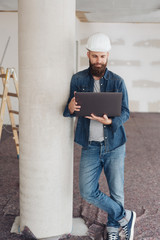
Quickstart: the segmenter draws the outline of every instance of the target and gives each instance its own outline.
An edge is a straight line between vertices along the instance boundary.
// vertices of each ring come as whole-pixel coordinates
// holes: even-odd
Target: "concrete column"
[[[72,232],[72,200],[73,168],[73,135],[72,120],[64,118],[62,115],[64,106],[68,97],[70,80],[74,70],[75,27],[75,0],[35,0],[31,1],[19,0],[19,76],[20,98],[20,227],[22,232],[26,225],[37,238],[46,238]]]

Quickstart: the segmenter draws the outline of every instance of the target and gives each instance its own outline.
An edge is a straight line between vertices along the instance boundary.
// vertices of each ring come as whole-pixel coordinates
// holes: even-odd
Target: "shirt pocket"
[[[89,87],[85,86],[80,86],[76,89],[79,89],[76,91],[81,92],[90,92],[90,91]]]

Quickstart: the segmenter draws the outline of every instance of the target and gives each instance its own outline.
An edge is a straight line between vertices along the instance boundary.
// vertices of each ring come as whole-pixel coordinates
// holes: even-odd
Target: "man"
[[[136,213],[128,210],[124,210],[124,169],[125,147],[126,137],[123,123],[129,119],[128,96],[125,84],[122,78],[106,68],[109,54],[111,47],[109,37],[102,33],[96,33],[89,37],[87,45],[87,54],[90,66],[86,69],[73,75],[70,88],[70,96],[64,112],[65,117],[75,117],[75,111],[80,111],[81,106],[77,105],[74,95],[75,92],[122,92],[122,101],[121,116],[119,117],[108,118],[107,115],[100,117],[94,115],[83,117],[79,117],[78,119],[75,136],[75,142],[81,145],[82,147],[79,176],[79,183],[81,196],[88,202],[107,212],[108,213],[107,230],[107,239],[112,240],[120,239],[119,234],[119,228],[122,227],[126,240],[133,240],[134,232],[134,226],[136,218]],[[110,193],[110,197],[100,191],[98,181],[103,168],[106,177]]]

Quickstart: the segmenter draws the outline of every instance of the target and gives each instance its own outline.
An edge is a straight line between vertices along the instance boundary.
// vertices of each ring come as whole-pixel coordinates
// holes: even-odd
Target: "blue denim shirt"
[[[106,149],[106,151],[110,151],[122,145],[126,142],[126,137],[125,130],[123,125],[129,118],[128,96],[126,87],[124,81],[121,77],[114,73],[110,71],[106,68],[105,74],[100,80],[100,88],[101,92],[122,92],[122,102],[121,115],[118,117],[112,117],[112,125],[103,125],[104,131],[104,138]],[[93,92],[94,84],[94,80],[90,72],[90,68],[79,72],[73,75],[71,80],[70,91],[70,95],[66,106],[64,111],[63,116],[68,117],[74,117],[76,113],[70,114],[68,107],[69,103],[74,96],[74,91],[81,92]],[[83,146],[83,147],[87,147],[89,142],[89,130],[90,120],[86,118],[82,117],[78,117],[78,120],[75,135],[75,142]]]

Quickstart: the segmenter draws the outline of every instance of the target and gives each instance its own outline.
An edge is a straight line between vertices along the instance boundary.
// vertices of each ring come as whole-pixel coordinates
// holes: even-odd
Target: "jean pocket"
[[[110,153],[120,155],[118,156],[122,155],[125,156],[126,148],[125,144],[124,144],[120,146],[115,149],[110,151]]]
[[[85,147],[82,147],[83,152],[84,151],[90,149],[89,145]]]

